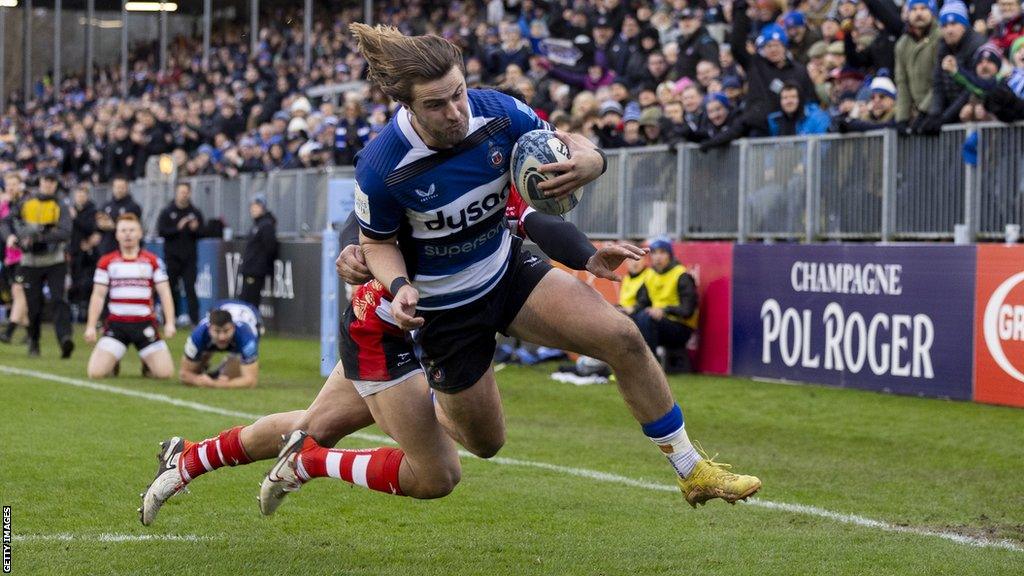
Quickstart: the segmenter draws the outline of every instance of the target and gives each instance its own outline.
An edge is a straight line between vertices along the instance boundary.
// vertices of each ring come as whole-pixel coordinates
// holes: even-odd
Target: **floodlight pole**
[[[95,9],[95,0],[87,0],[86,31],[86,53],[85,64],[86,68],[85,73],[86,88],[90,91],[93,89],[94,47],[94,31]]]
[[[250,57],[255,57],[258,47],[259,37],[259,0],[250,0],[250,37],[251,42]]]
[[[373,26],[373,0],[364,0],[364,23],[369,26]]]
[[[23,16],[23,102],[29,101],[32,88],[32,80],[31,76],[32,72],[32,27],[31,22],[33,9],[32,6],[32,0],[25,0]]]
[[[6,107],[6,102],[7,88],[5,62],[6,54],[5,48],[6,36],[6,18],[7,8],[0,8],[0,114],[4,114]]]
[[[126,98],[128,93],[128,43],[128,13],[126,5],[127,0],[123,0],[122,5],[121,47],[121,93],[123,98]]]
[[[208,70],[209,65],[212,19],[212,0],[204,0],[203,31],[203,49],[202,66],[204,70]]]
[[[159,69],[162,74],[166,73],[168,61],[168,30],[167,13],[165,9],[165,2],[161,0],[159,20],[160,30],[159,34],[160,42],[160,62]]]
[[[61,70],[62,66],[61,52],[62,46],[62,0],[55,0],[54,11],[54,45],[53,68],[53,87],[55,97],[59,95],[59,90],[62,79],[62,74]]]
[[[312,51],[312,16],[313,4],[312,0],[305,0],[304,13],[304,59],[306,72],[310,71],[312,67],[312,61],[311,57]]]

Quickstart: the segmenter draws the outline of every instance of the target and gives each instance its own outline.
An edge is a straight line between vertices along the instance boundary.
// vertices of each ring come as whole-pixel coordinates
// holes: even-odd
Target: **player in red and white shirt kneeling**
[[[96,345],[90,357],[87,370],[89,378],[102,378],[111,375],[130,345],[135,346],[143,363],[143,375],[159,379],[170,379],[174,373],[173,361],[166,342],[159,335],[153,299],[153,289],[159,294],[165,319],[164,338],[172,338],[176,332],[174,305],[166,271],[162,263],[156,255],[141,248],[142,226],[135,214],[125,214],[118,218],[115,232],[119,250],[106,254],[100,259],[95,272],[93,289],[89,305],[85,340]],[[97,323],[108,294],[110,298],[102,337],[97,341]]]

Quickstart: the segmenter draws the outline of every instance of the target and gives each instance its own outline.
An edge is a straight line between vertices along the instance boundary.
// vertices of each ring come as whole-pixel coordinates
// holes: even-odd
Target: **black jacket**
[[[196,257],[196,244],[204,223],[203,215],[191,202],[185,209],[179,208],[173,201],[161,211],[158,218],[158,233],[165,240],[164,247],[165,260],[177,260],[185,262],[194,261]],[[188,225],[179,229],[178,224],[187,217],[194,217],[198,222],[199,226],[194,232]]]
[[[952,55],[956,58],[959,69],[970,70],[974,69],[973,61],[975,52],[986,41],[986,37],[969,28],[956,46],[948,46],[944,41],[939,43],[938,51],[934,73],[933,89],[929,112],[932,116],[940,116],[943,123],[958,122],[960,109],[967,104],[970,95],[965,88],[954,81],[952,76],[942,69],[941,63],[945,56]]]
[[[75,215],[72,224],[72,228],[69,251],[72,255],[81,252],[80,247],[80,243],[97,231],[96,219],[97,209],[93,201],[88,199],[86,203],[82,208],[76,208]]]
[[[703,59],[718,64],[719,60],[719,48],[717,43],[703,25],[688,37],[679,36],[677,40],[679,51],[677,61],[674,69],[678,77],[688,77],[696,81],[696,72],[697,64]]]
[[[890,0],[865,0],[865,4],[871,14],[883,27],[872,42],[862,50],[858,50],[852,34],[846,34],[844,38],[844,46],[847,65],[872,73],[884,68],[888,69],[891,77],[895,77],[895,46],[898,39],[905,29],[905,25],[901,17],[899,8]]]
[[[142,210],[129,193],[122,200],[112,199],[101,208],[101,211],[107,214],[115,224],[119,216],[128,213],[132,213],[139,217],[140,221],[142,217]],[[103,232],[103,237],[99,245],[99,254],[104,255],[118,249],[115,232],[114,230]]]
[[[273,263],[277,256],[278,246],[276,235],[276,219],[271,212],[266,212],[254,221],[254,225],[246,243],[242,257],[241,272],[243,276],[261,278],[271,274],[273,270]]]
[[[739,0],[735,3],[733,11],[735,20],[731,40],[735,59],[747,73],[749,86],[747,98],[750,106],[748,115],[760,125],[766,123],[768,114],[780,110],[779,95],[784,84],[788,83],[796,85],[799,89],[802,102],[818,102],[817,95],[805,67],[794,62],[790,59],[780,68],[758,54],[749,54],[745,47],[751,28],[751,22],[746,13],[747,5],[746,0]]]

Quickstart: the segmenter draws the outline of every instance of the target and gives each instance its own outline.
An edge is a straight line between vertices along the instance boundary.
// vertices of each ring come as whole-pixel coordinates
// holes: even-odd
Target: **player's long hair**
[[[362,23],[352,23],[348,26],[357,41],[359,50],[367,62],[369,79],[391,98],[407,105],[412,104],[414,84],[438,80],[447,75],[454,66],[465,72],[461,50],[456,45],[436,35],[406,36],[394,27],[382,25],[371,27]]]

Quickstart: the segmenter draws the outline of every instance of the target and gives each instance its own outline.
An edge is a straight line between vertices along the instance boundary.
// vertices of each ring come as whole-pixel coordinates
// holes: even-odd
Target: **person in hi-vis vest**
[[[658,347],[663,347],[666,354],[671,355],[672,350],[682,350],[698,325],[698,298],[695,280],[685,267],[674,259],[670,240],[659,238],[649,242],[651,265],[636,296],[636,310],[632,315],[651,350],[657,353]]]
[[[639,260],[627,260],[627,264],[628,274],[622,277],[620,285],[618,307],[628,315],[632,315],[637,309],[637,296],[646,279],[651,272],[647,265],[647,258],[645,257]]]

